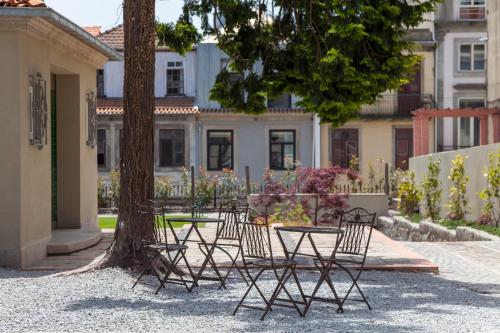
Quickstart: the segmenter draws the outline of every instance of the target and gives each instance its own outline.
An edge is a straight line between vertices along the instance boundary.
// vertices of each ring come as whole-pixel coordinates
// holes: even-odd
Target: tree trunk
[[[124,106],[120,170],[120,191],[118,221],[116,228],[114,241],[104,262],[104,266],[132,267],[141,264],[141,257],[139,253],[142,239],[153,239],[153,225],[147,217],[139,215],[137,204],[145,204],[154,197],[154,84],[155,62],[155,0],[124,0],[124,52],[125,66],[124,89]]]

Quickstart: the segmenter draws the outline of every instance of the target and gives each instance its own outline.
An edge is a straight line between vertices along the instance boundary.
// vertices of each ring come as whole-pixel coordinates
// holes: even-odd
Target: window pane
[[[105,167],[106,165],[106,130],[102,129],[98,129],[97,132],[97,163],[99,167]]]
[[[474,0],[473,3],[474,1],[474,5],[483,6],[485,5],[485,1],[483,0]],[[470,3],[470,0],[469,1]]]
[[[270,165],[271,169],[281,169],[282,167],[282,162],[281,145],[279,144],[275,144],[271,145],[271,156]]]
[[[471,45],[461,45],[460,48],[460,70],[471,70]]]
[[[471,5],[472,0],[460,0],[460,5],[462,6]]]
[[[284,168],[287,169],[293,169],[295,165],[295,158],[294,149],[294,145],[293,145],[288,144],[284,146]]]
[[[460,99],[459,102],[459,108],[484,108],[485,106],[485,101],[482,99]]]
[[[159,163],[161,167],[169,167],[180,166],[184,165],[184,129],[169,129],[167,130],[160,130],[159,137],[160,137],[159,148]]]
[[[214,132],[216,131],[210,131],[208,134],[208,138],[210,143],[231,143],[232,141],[232,132],[228,131],[220,131]]]
[[[484,45],[474,45],[474,70],[484,70],[485,68],[485,49]]]
[[[294,141],[294,132],[292,131],[271,131],[271,141],[274,142],[293,143]]]
[[[276,98],[272,99],[268,99],[268,107],[271,108],[290,108],[291,106],[291,95],[287,93],[285,93],[280,96]]]
[[[175,66],[175,62],[168,62],[168,67],[174,67]]]
[[[221,164],[220,168],[223,169],[225,168],[232,169],[232,150],[230,145],[223,145],[221,148]]]

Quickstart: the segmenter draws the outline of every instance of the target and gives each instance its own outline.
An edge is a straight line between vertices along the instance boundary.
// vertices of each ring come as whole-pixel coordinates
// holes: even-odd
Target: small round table
[[[181,245],[185,245],[189,240],[190,235],[194,232],[198,237],[200,242],[204,247],[206,251],[205,258],[202,265],[197,274],[193,273],[190,265],[186,262],[189,271],[193,278],[193,283],[190,292],[194,287],[198,286],[198,281],[202,279],[205,280],[211,280],[220,281],[222,287],[226,288],[223,278],[212,256],[220,234],[223,228],[219,227],[220,223],[225,223],[225,219],[201,217],[196,218],[170,218],[166,219],[175,238]],[[209,246],[199,229],[198,224],[217,223],[217,229],[216,236],[210,247]],[[181,240],[179,240],[172,226],[172,222],[182,222],[191,224],[185,237]],[[216,277],[203,277],[202,275],[208,263],[216,274]]]
[[[305,305],[303,314],[305,316],[310,307],[313,300],[318,301],[337,304],[339,312],[343,312],[341,301],[336,291],[329,275],[335,260],[335,255],[344,236],[344,230],[334,227],[320,227],[290,226],[286,226],[282,227],[276,227],[277,234],[285,253],[286,259],[294,259],[296,255],[307,256],[312,257],[318,269],[321,274],[319,279],[312,294],[308,295],[302,294],[303,298],[308,300]],[[318,250],[313,237],[314,234],[328,234],[336,237],[333,249],[331,255],[327,258],[322,256]],[[300,237],[294,249],[290,252],[286,246],[282,236],[282,232],[300,233]],[[335,298],[331,299],[315,296],[321,286],[326,281]],[[298,252],[301,245],[306,235],[313,249],[314,254],[307,254]]]

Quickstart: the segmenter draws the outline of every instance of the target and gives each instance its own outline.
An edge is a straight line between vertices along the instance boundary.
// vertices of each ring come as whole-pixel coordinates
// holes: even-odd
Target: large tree
[[[412,53],[413,45],[404,39],[407,31],[423,22],[425,14],[434,11],[438,0],[245,0],[185,0],[185,11],[201,17],[204,33],[216,37],[219,47],[233,59],[230,70],[242,73],[244,78],[235,84],[234,76],[230,75],[228,69],[220,71],[210,97],[237,111],[258,114],[266,111],[266,97],[275,98],[284,92],[293,93],[301,98],[300,104],[307,111],[315,113],[325,122],[340,125],[354,117],[362,104],[373,103],[379,94],[390,89],[396,89],[407,80],[420,58]]]
[[[142,240],[153,240],[153,224],[146,220],[147,217],[139,213],[138,204],[144,205],[154,198],[154,90],[155,57],[156,43],[168,47],[182,54],[189,50],[198,39],[198,32],[184,13],[179,19],[177,23],[164,24],[155,22],[155,0],[124,0],[123,5],[125,74],[123,91],[124,107],[122,136],[121,145],[119,215],[113,243],[108,252],[103,262],[103,266],[117,266],[126,267],[140,265],[143,257],[137,255],[141,248]]]

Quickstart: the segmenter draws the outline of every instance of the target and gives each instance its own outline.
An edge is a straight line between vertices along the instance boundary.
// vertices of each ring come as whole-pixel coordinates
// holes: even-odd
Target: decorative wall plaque
[[[92,91],[86,94],[87,110],[87,139],[86,144],[94,149],[96,145],[97,126],[96,125],[97,118],[96,120],[96,98],[95,93]]]
[[[29,141],[31,145],[34,145],[41,149],[47,144],[47,99],[46,82],[38,72],[37,74],[29,76],[29,82],[30,86],[29,90],[30,100],[30,126]]]

